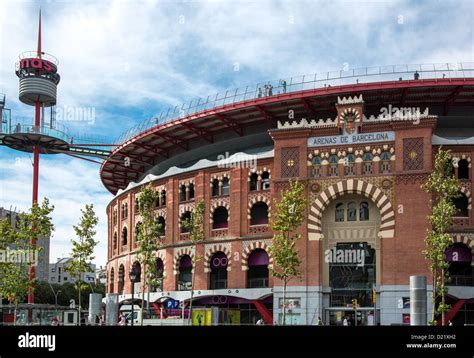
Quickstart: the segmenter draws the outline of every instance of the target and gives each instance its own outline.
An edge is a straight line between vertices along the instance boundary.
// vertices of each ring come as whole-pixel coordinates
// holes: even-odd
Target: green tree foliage
[[[15,305],[15,324],[16,322],[16,307],[24,300],[27,295],[29,287],[34,287],[35,282],[29,280],[28,269],[30,265],[29,260],[25,261],[18,260],[19,256],[36,259],[41,249],[33,247],[31,242],[33,238],[45,237],[50,236],[54,228],[52,221],[51,214],[54,209],[49,203],[48,199],[44,198],[41,205],[36,204],[26,212],[19,213],[16,222],[13,226],[11,220],[7,218],[0,221],[0,250],[5,253],[7,249],[14,250],[17,260],[13,260],[9,257],[4,257],[0,263],[0,295],[8,300],[10,303]]]
[[[151,286],[158,286],[158,275],[156,263],[156,252],[161,246],[159,238],[159,234],[163,229],[162,225],[155,219],[155,209],[159,194],[151,185],[142,187],[138,197],[138,213],[140,217],[141,223],[137,231],[137,253],[138,259],[141,265],[142,287],[141,323],[143,325],[143,307],[145,288],[149,294]],[[147,301],[149,303],[149,296]]]
[[[76,287],[78,291],[78,305],[79,317],[81,317],[82,301],[82,291],[89,286],[82,280],[82,273],[92,271],[92,262],[95,258],[93,255],[95,247],[98,242],[94,240],[96,233],[95,228],[99,220],[94,211],[93,204],[84,206],[86,207],[81,210],[82,215],[78,225],[73,226],[77,239],[78,240],[71,240],[73,246],[70,253],[71,259],[65,269],[66,272],[76,279]]]
[[[197,262],[203,259],[203,257],[197,255],[197,244],[200,242],[205,240],[204,219],[205,213],[205,204],[203,200],[200,200],[197,204],[190,216],[190,218],[183,221],[182,225],[189,230],[189,237],[191,242],[195,249],[195,254],[192,260],[192,275],[191,292],[188,323],[192,320],[192,309],[194,289],[195,279],[195,270]]]
[[[286,293],[287,285],[290,280],[301,276],[300,268],[301,262],[296,245],[297,241],[301,238],[301,234],[293,234],[295,230],[299,227],[304,220],[304,214],[307,204],[304,191],[304,185],[296,181],[290,181],[288,189],[282,192],[280,201],[274,201],[274,210],[272,214],[271,227],[275,233],[272,240],[272,244],[269,250],[270,254],[273,258],[274,266],[271,270],[273,276],[283,281],[283,311],[282,324],[285,325],[285,320],[286,310],[285,306],[286,302]]]
[[[434,168],[426,182],[422,186],[423,190],[433,195],[432,196],[431,204],[432,212],[428,217],[431,227],[428,231],[425,240],[426,248],[423,253],[429,264],[433,277],[433,303],[432,324],[436,323],[435,319],[437,315],[441,315],[442,325],[445,325],[445,312],[449,311],[450,306],[445,303],[445,296],[447,292],[447,288],[446,283],[450,281],[448,272],[449,264],[445,259],[445,251],[452,244],[452,240],[449,231],[453,224],[453,217],[456,213],[456,208],[453,202],[455,198],[459,197],[460,185],[459,180],[454,176],[450,150],[439,149],[435,158]],[[436,301],[440,299],[440,303],[436,305]]]

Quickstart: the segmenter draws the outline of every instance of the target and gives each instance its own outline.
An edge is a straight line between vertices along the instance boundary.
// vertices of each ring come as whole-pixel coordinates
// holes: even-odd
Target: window
[[[212,197],[219,196],[219,181],[218,179],[214,179],[212,182]]]
[[[135,204],[134,209],[135,213],[137,214],[139,211],[139,199],[137,196],[134,201]]]
[[[250,186],[249,190],[252,191],[257,191],[258,189],[258,174],[256,173],[252,173],[250,177]]]
[[[224,177],[222,181],[222,195],[229,195],[229,178],[225,177]]]
[[[178,279],[178,291],[190,290],[191,289],[192,281],[192,260],[190,256],[188,255],[183,255],[180,259]]]
[[[370,153],[365,153],[363,156],[362,170],[362,174],[365,175],[373,174],[372,173],[372,167],[373,155]]]
[[[191,212],[189,211],[187,211],[183,213],[180,218],[180,233],[187,233],[189,232],[189,228],[185,226],[185,224],[191,217]]]
[[[224,252],[218,251],[211,257],[210,262],[210,267],[211,269],[209,277],[209,289],[223,289],[227,288],[227,273],[228,259]]]
[[[459,197],[454,199],[453,202],[457,210],[457,212],[454,216],[464,217],[468,217],[468,204],[469,206],[468,198],[462,193],[461,192]]]
[[[161,206],[167,207],[166,206],[166,190],[163,190],[161,193]]]
[[[142,228],[142,223],[140,222],[138,222],[135,227],[135,243],[138,242],[139,238],[139,234]]]
[[[154,276],[155,277],[155,281],[153,284],[152,290],[155,292],[162,292],[163,290],[163,282],[164,268],[164,264],[161,258],[157,258],[156,261]]]
[[[338,159],[336,155],[331,155],[329,158],[329,176],[338,176]]]
[[[345,174],[346,176],[350,176],[355,175],[355,155],[353,154],[348,154],[345,159]]]
[[[117,233],[115,232],[113,236],[113,249],[115,250],[117,247]]]
[[[268,269],[269,259],[268,255],[265,250],[261,249],[257,249],[252,251],[248,259],[247,282],[247,288],[265,288],[269,286],[269,271]]]
[[[461,159],[458,163],[458,178],[461,179],[469,179],[469,164],[467,160],[465,159]]]
[[[349,202],[347,206],[347,221],[356,221],[357,219],[357,210],[355,202]]]
[[[179,197],[179,201],[181,202],[186,201],[186,187],[184,184],[180,186]]]
[[[262,180],[262,190],[270,190],[270,176],[269,172],[265,171],[264,171],[261,176]]]
[[[315,177],[320,177],[322,174],[322,170],[321,163],[322,161],[320,157],[319,156],[312,158],[312,176]]]
[[[194,185],[195,184],[191,183],[189,185],[189,200],[190,200],[194,199],[195,195]]]
[[[344,204],[342,203],[338,203],[336,204],[335,215],[335,221],[338,222],[343,222],[344,220],[344,212],[345,212],[344,208]]]
[[[360,204],[359,215],[359,220],[361,221],[365,221],[369,220],[369,206],[368,202],[364,201],[363,200]]]
[[[213,221],[212,228],[214,229],[218,229],[227,228],[228,226],[228,212],[226,208],[221,206],[215,209],[213,215]]]
[[[110,272],[109,281],[109,292],[112,293],[114,292],[114,279],[115,281],[114,269],[112,268]]]
[[[157,225],[158,223],[157,234],[159,236],[163,236],[165,235],[166,223],[165,219],[163,216],[159,216],[156,221]]]
[[[125,269],[123,265],[123,264],[119,266],[118,284],[118,292],[119,294],[123,294],[124,287],[125,281]]]
[[[391,167],[390,162],[391,154],[388,152],[382,152],[380,156],[380,173],[383,174],[389,174],[391,171]]]
[[[252,206],[251,211],[251,216],[250,225],[263,225],[268,224],[268,207],[266,203],[262,202],[257,202]]]
[[[127,245],[127,229],[125,226],[122,231],[122,239],[121,244],[123,245]]]

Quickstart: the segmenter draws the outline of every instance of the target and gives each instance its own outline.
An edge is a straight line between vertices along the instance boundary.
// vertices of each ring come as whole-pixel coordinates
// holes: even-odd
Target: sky
[[[99,142],[114,143],[121,134],[143,120],[158,115],[168,108],[222,91],[275,79],[321,72],[381,65],[474,62],[474,1],[461,1],[330,1],[304,0],[282,1],[165,1],[147,0],[93,1],[83,0],[39,1],[3,0],[0,13],[0,92],[6,95],[7,107],[11,109],[13,120],[33,120],[34,109],[18,101],[18,80],[14,72],[19,53],[36,49],[38,9],[42,8],[43,50],[59,59],[58,113],[76,112],[75,116],[58,116],[58,122],[80,137],[90,137]],[[107,257],[107,229],[106,206],[113,197],[102,185],[99,175],[99,165],[60,154],[41,157],[39,197],[48,197],[55,208],[53,215],[55,230],[51,239],[50,262],[69,254],[74,233],[72,226],[78,223],[81,208],[90,203],[94,205],[100,221],[97,230],[96,265],[105,265]],[[31,203],[32,155],[0,146],[0,207],[27,210]]]

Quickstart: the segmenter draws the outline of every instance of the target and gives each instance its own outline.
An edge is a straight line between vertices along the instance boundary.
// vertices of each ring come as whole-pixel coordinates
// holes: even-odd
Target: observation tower
[[[5,95],[0,95],[0,112],[2,120],[0,128],[0,144],[24,152],[33,153],[33,178],[32,201],[33,207],[38,201],[39,170],[40,154],[56,154],[60,153],[100,164],[100,162],[85,157],[96,157],[104,160],[110,155],[110,151],[104,148],[114,146],[111,144],[97,143],[97,139],[87,138],[71,134],[66,128],[57,124],[55,117],[55,106],[57,102],[57,87],[60,81],[60,76],[58,72],[58,60],[53,56],[44,52],[42,48],[41,11],[40,9],[39,17],[37,47],[36,51],[28,51],[20,54],[16,66],[15,72],[19,80],[19,99],[22,103],[35,108],[34,120],[21,121],[12,119],[10,111],[5,108]],[[30,284],[28,295],[28,304],[34,303],[34,285]],[[29,269],[30,283],[36,277],[35,266],[31,265]],[[32,249],[36,248],[37,238],[31,238],[31,245]]]

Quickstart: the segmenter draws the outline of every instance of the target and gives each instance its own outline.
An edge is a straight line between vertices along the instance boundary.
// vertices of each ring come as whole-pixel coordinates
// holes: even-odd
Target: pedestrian
[[[320,326],[324,325],[322,320],[320,316],[318,316],[317,325]]]
[[[453,323],[450,319],[448,322],[448,326],[453,326]]]
[[[260,318],[256,323],[256,325],[264,325],[265,324],[263,318]]]
[[[268,96],[268,86],[266,83],[264,86],[264,95],[267,96]]]
[[[124,315],[120,314],[119,319],[119,325],[122,326],[126,326],[126,319]]]
[[[349,326],[349,322],[346,316],[345,316],[343,320],[343,326]]]
[[[283,88],[283,93],[286,93],[287,86],[287,82],[285,80],[281,80],[281,84]]]
[[[258,87],[258,98],[261,98],[262,96],[262,88],[260,87]]]
[[[414,79],[417,80],[419,79],[419,74],[416,70],[414,74]]]
[[[272,93],[273,87],[270,83],[268,86],[268,90],[269,96],[272,96]]]

